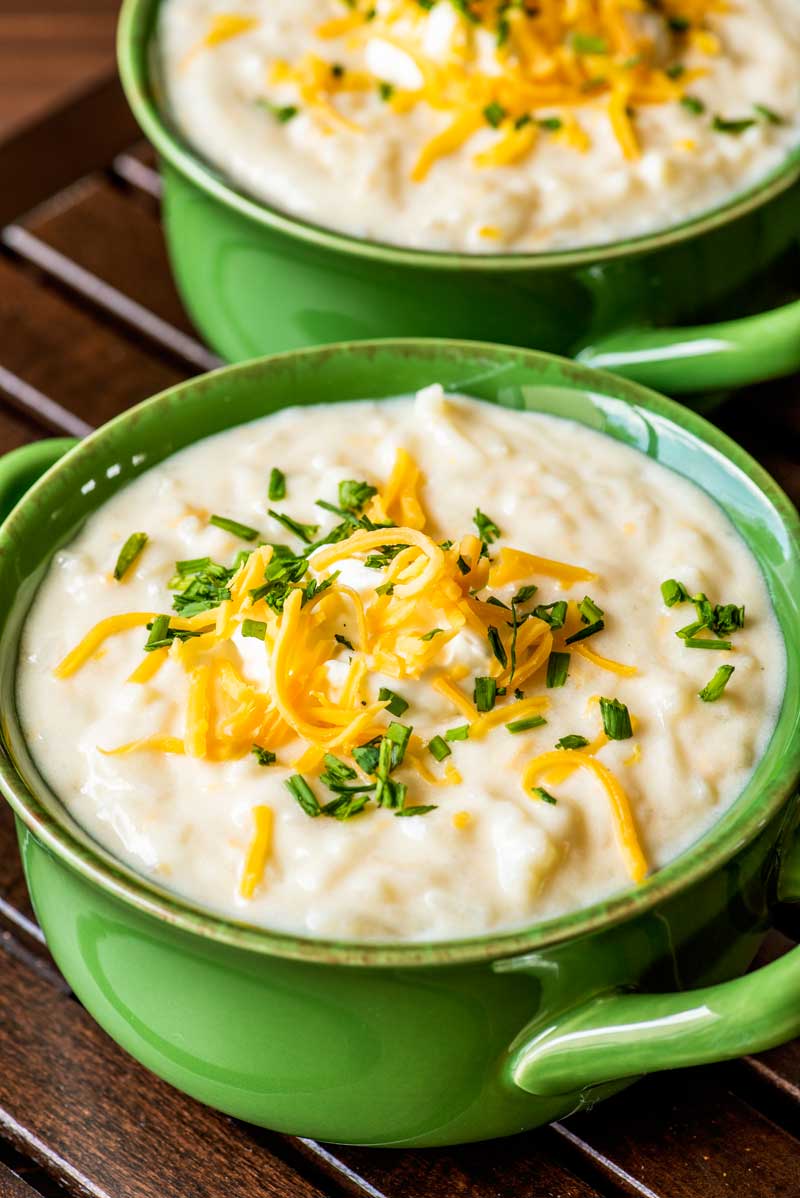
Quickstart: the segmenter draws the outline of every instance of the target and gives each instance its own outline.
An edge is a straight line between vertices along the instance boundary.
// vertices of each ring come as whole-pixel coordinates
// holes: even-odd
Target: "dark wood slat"
[[[256,1198],[320,1198],[322,1191],[269,1150],[264,1135],[257,1144],[244,1127],[192,1101],[157,1080],[114,1045],[74,1000],[43,984],[35,972],[18,959],[2,954],[0,958],[0,1061],[0,1130],[22,1151],[63,1182],[69,1192],[96,1198]]]
[[[83,179],[79,184],[28,214],[21,225],[42,242],[131,298],[178,330],[193,336],[195,332],[171,279],[162,230],[151,204],[146,207],[132,201],[123,190],[114,186],[102,175],[94,174]]]
[[[181,380],[186,374],[142,350],[106,325],[36,282],[7,262],[0,260],[0,388],[16,406],[50,429],[81,435],[81,428],[75,429],[74,415],[82,422],[82,433],[142,399]],[[72,422],[57,410],[45,407],[49,399],[73,413]]]
[[[63,108],[24,128],[0,145],[0,179],[4,180],[0,193],[0,226],[8,223],[89,172],[104,167],[138,137],[138,128],[128,107],[116,75],[112,75],[84,92]]]
[[[0,456],[24,444],[37,439],[42,436],[42,430],[31,421],[15,412],[0,406]]]
[[[716,422],[732,437],[745,447],[777,480],[796,504],[800,504],[800,377],[796,375],[789,378],[747,389],[733,396],[715,417]]]
[[[451,1198],[499,1198],[506,1195],[523,1198],[597,1198],[598,1190],[561,1164],[554,1153],[553,1135],[546,1129],[532,1134],[445,1150],[385,1151],[336,1146],[329,1149],[312,1141],[301,1141],[312,1159],[335,1170],[349,1182],[353,1193],[374,1198],[428,1198],[437,1193]]]
[[[0,1198],[40,1198],[39,1193],[33,1189],[15,1173],[8,1169],[4,1164],[0,1163]]]
[[[628,1092],[600,1104],[590,1113],[577,1116],[555,1126],[568,1144],[596,1169],[599,1176],[605,1176],[635,1198],[796,1198],[800,1191],[800,1143],[717,1082],[714,1070],[688,1070],[646,1079]]]
[[[11,224],[1,234],[5,246],[110,314],[137,333],[146,337],[195,370],[208,370],[221,363],[197,338],[170,279],[161,229],[155,217],[98,178],[92,175],[51,202],[34,210],[22,225]]]

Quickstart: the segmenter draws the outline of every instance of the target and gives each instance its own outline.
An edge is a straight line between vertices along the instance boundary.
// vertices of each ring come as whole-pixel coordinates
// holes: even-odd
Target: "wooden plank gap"
[[[654,1191],[600,1151],[590,1145],[560,1122],[555,1122],[550,1125],[551,1129],[583,1159],[599,1170],[602,1176],[609,1177],[623,1186],[626,1192],[639,1198],[664,1198],[664,1196]]]
[[[82,438],[93,431],[93,427],[82,419],[7,369],[0,365],[0,388],[19,410],[32,417],[47,429],[71,436]]]
[[[142,162],[131,154],[125,152],[116,156],[112,163],[112,169],[117,176],[132,186],[159,200],[162,196],[162,183],[158,172]]]
[[[322,1165],[326,1173],[333,1172],[337,1180],[348,1182],[357,1194],[365,1195],[369,1198],[388,1198],[385,1191],[378,1189],[359,1173],[337,1157],[334,1152],[315,1140],[302,1137],[298,1137],[293,1141],[297,1145],[302,1145],[301,1154]]]
[[[176,328],[112,286],[98,278],[63,254],[49,246],[20,225],[12,224],[3,229],[0,239],[5,246],[26,261],[36,266],[100,308],[105,310],[124,323],[189,364],[203,371],[214,369],[222,364],[222,360],[208,350],[199,342]]]

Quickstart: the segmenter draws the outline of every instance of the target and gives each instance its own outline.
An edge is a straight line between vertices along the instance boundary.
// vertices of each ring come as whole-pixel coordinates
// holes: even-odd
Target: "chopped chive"
[[[533,610],[533,616],[544,621],[554,630],[562,628],[565,622],[568,608],[567,602],[563,600],[548,604],[536,606]]]
[[[517,604],[521,605],[528,601],[537,592],[538,588],[536,584],[526,584],[520,588],[511,600],[512,607]]]
[[[153,621],[151,626],[149,635],[144,647],[145,651],[152,651],[159,648],[165,647],[170,643],[167,635],[169,630],[170,618],[168,615],[157,615]]]
[[[444,738],[439,735],[435,735],[427,745],[428,750],[438,763],[451,755],[452,751]]]
[[[142,552],[148,540],[148,535],[143,532],[136,532],[129,536],[120,550],[114,570],[114,578],[119,582]]]
[[[377,488],[364,481],[350,480],[344,480],[339,483],[338,492],[340,505],[346,512],[353,513],[360,512],[367,502],[377,494]]]
[[[591,624],[602,620],[604,616],[604,612],[589,596],[585,596],[578,605],[578,609],[581,619],[584,624]]]
[[[273,764],[277,761],[277,757],[275,753],[258,745],[253,745],[251,751],[260,766],[269,766]]]
[[[739,118],[731,119],[725,118],[717,114],[712,121],[712,129],[716,131],[737,136],[756,124],[755,118]]]
[[[705,111],[706,106],[704,102],[696,96],[688,95],[684,95],[680,100],[680,104],[688,111],[694,115],[702,115]]]
[[[576,750],[586,746],[590,743],[587,738],[579,734],[567,734],[559,739],[555,744],[555,748],[561,750]]]
[[[629,739],[633,734],[629,711],[627,706],[617,699],[609,699],[602,696],[599,701],[605,734],[610,740],[622,740]]]
[[[335,634],[335,642],[345,647],[351,651],[355,651],[353,645],[347,638],[340,634]]]
[[[385,738],[392,744],[391,769],[396,769],[402,762],[413,730],[410,726],[391,721],[387,728]]]
[[[557,799],[545,789],[539,786],[532,788],[531,793],[543,801],[551,805],[557,805]]]
[[[471,569],[470,564],[465,560],[463,556],[459,554],[456,561],[456,564],[461,574],[465,575],[469,573]]]
[[[674,32],[685,32],[689,30],[691,25],[689,19],[683,16],[674,15],[667,18],[667,24],[669,29]]]
[[[273,467],[271,471],[268,486],[268,497],[270,501],[275,501],[284,499],[286,494],[286,478],[284,473],[277,467]]]
[[[680,63],[674,63],[667,67],[665,72],[669,79],[675,80],[681,77],[686,71],[686,67]]]
[[[376,595],[392,595],[394,591],[394,583],[388,582],[380,585],[375,588]]]
[[[259,535],[258,530],[237,521],[221,516],[215,514],[210,517],[209,523],[246,541],[253,541],[257,539]]]
[[[744,627],[745,617],[745,607],[741,605],[727,604],[723,605],[717,604],[714,609],[710,627],[717,635],[726,635]]]
[[[378,697],[380,701],[388,701],[387,709],[392,715],[401,716],[408,709],[409,703],[400,695],[388,688],[380,688]]]
[[[565,639],[565,644],[572,644],[586,639],[602,631],[605,628],[604,619],[599,619],[594,622],[583,627],[570,636]]]
[[[306,780],[300,775],[294,775],[285,780],[285,785],[305,813],[312,818],[319,816],[321,812],[320,805],[313,791]]]
[[[494,625],[488,627],[487,637],[491,649],[495,657],[504,669],[507,665],[508,660],[506,650],[502,643],[498,629]]]
[[[325,767],[325,772],[320,776],[324,782],[329,780],[337,784],[341,784],[355,780],[357,775],[355,770],[333,754],[328,752],[323,756],[323,763]]]
[[[758,114],[769,123],[775,125],[780,125],[785,124],[785,118],[764,104],[759,103],[755,103],[753,107]]]
[[[420,639],[425,642],[429,642],[436,636],[445,631],[442,628],[436,627],[423,634],[421,634]]]
[[[241,629],[242,637],[258,639],[264,641],[266,636],[267,626],[265,622],[251,619],[246,619],[242,622]]]
[[[730,678],[734,671],[735,667],[730,665],[724,665],[719,667],[713,677],[699,693],[699,698],[705,702],[713,702],[719,699],[723,692]]]
[[[688,636],[684,638],[684,643],[686,647],[694,649],[727,650],[732,650],[732,643],[726,640]]]
[[[532,716],[514,720],[506,724],[507,731],[512,734],[517,734],[543,726],[547,723],[546,719],[539,715],[532,715]]]
[[[569,40],[572,47],[578,54],[592,54],[603,55],[608,53],[608,44],[604,38],[590,34],[577,32],[572,33]]]
[[[473,695],[473,700],[478,712],[489,712],[494,708],[496,699],[497,689],[496,679],[486,676],[480,676],[475,679]]]
[[[322,806],[322,815],[335,818],[340,821],[344,821],[361,813],[369,802],[371,797],[370,792],[373,788],[351,788],[345,793],[341,793]]]
[[[496,101],[493,101],[483,108],[483,114],[487,122],[494,128],[498,128],[502,122],[506,115],[506,109]]]
[[[477,507],[473,519],[477,529],[479,537],[484,544],[493,544],[497,538],[501,536],[501,532],[497,524]]]
[[[547,663],[546,686],[549,688],[555,688],[562,687],[565,683],[568,676],[570,661],[570,654],[561,652],[551,652]]]
[[[563,127],[563,120],[555,115],[550,117],[541,118],[536,121],[538,127],[549,132],[557,132]]]
[[[379,749],[377,743],[370,742],[370,743],[360,746],[354,748],[352,754],[353,758],[361,769],[366,775],[370,776],[375,774],[379,763]]]
[[[214,564],[209,556],[204,558],[188,559],[175,562],[175,568],[176,574],[183,577],[195,574],[209,570]],[[217,567],[220,571],[225,572],[225,567]]]
[[[446,741],[459,741],[469,739],[470,724],[463,724],[447,730],[444,735]]]
[[[268,514],[279,523],[297,536],[307,544],[311,544],[319,529],[319,525],[313,524],[306,524],[296,521],[286,515],[276,512],[273,508],[268,508]]]
[[[500,600],[497,596],[491,595],[486,599],[486,603],[500,608],[506,611],[510,611],[511,609],[509,605]],[[478,593],[476,590],[474,594]]]
[[[256,102],[259,107],[263,108],[271,113],[279,123],[283,124],[287,123],[295,117],[299,111],[298,107],[294,105],[288,105],[282,106],[276,105],[264,98],[259,98]]]
[[[393,96],[395,89],[394,85],[386,81],[379,81],[378,88],[380,97],[384,102],[388,102]]]
[[[706,628],[707,626],[704,620],[696,620],[678,630],[675,635],[682,639],[686,639],[693,636],[698,632]]]
[[[664,603],[668,607],[673,607],[674,605],[688,601],[689,597],[688,591],[684,585],[675,579],[668,579],[661,584],[661,592]]]
[[[424,815],[437,809],[437,805],[416,805],[418,806],[404,807],[394,813],[396,817],[411,817]]]

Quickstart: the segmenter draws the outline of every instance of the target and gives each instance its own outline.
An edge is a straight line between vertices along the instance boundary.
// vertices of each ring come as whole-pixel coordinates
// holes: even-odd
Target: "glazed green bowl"
[[[735,294],[754,289],[757,280],[800,234],[800,148],[766,179],[716,210],[653,236],[571,252],[501,255],[458,255],[409,250],[354,239],[287,216],[238,190],[177,135],[160,101],[155,30],[161,0],[124,0],[117,34],[120,76],[135,116],[160,156],[164,189],[164,222],[173,271],[188,311],[208,342],[229,361],[316,344],[389,336],[455,337],[515,344],[575,356],[672,393],[715,390],[780,375],[800,367],[800,301],[740,320],[676,329],[664,325],[714,319]]]
[[[0,506],[19,501],[0,530],[0,632],[0,783],[17,816],[22,856],[32,900],[53,956],[75,993],[110,1035],[154,1072],[193,1096],[232,1115],[278,1130],[335,1141],[388,1145],[437,1145],[503,1135],[550,1121],[610,1093],[644,1072],[725,1058],[767,1047],[800,1032],[800,949],[744,978],[778,899],[800,899],[800,843],[796,842],[800,679],[800,524],[791,504],[762,469],[724,435],[684,408],[624,380],[540,353],[473,343],[396,341],[300,351],[229,368],[183,383],[117,418],[67,452],[64,441],[40,443],[10,455],[0,465]],[[196,440],[293,404],[387,397],[432,383],[510,408],[555,413],[608,434],[702,485],[739,529],[763,569],[789,651],[785,700],[771,743],[739,800],[709,834],[677,860],[639,885],[590,908],[523,930],[449,943],[354,944],[290,937],[220,918],[133,873],[76,826],[31,761],[14,705],[20,628],[53,552],[74,537],[82,522],[135,477]]]

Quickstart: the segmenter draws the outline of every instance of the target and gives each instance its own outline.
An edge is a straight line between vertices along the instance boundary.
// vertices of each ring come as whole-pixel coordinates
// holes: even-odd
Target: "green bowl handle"
[[[0,458],[0,521],[4,520],[29,488],[78,441],[73,438],[54,438],[35,442],[12,451]]]
[[[583,348],[576,356],[585,364],[609,370],[666,393],[683,394],[700,391],[712,391],[741,386],[789,374],[800,368],[800,300],[768,312],[731,321],[693,327],[668,329],[632,328],[614,333]]]
[[[800,945],[772,963],[736,979],[693,991],[659,994],[614,992],[595,996],[527,1039],[520,1038],[512,1049],[509,1071],[513,1080],[524,1091],[541,1096],[555,1096],[656,1071],[706,1064],[767,1050],[800,1034]],[[800,834],[784,858],[779,894],[784,901],[800,901]]]

